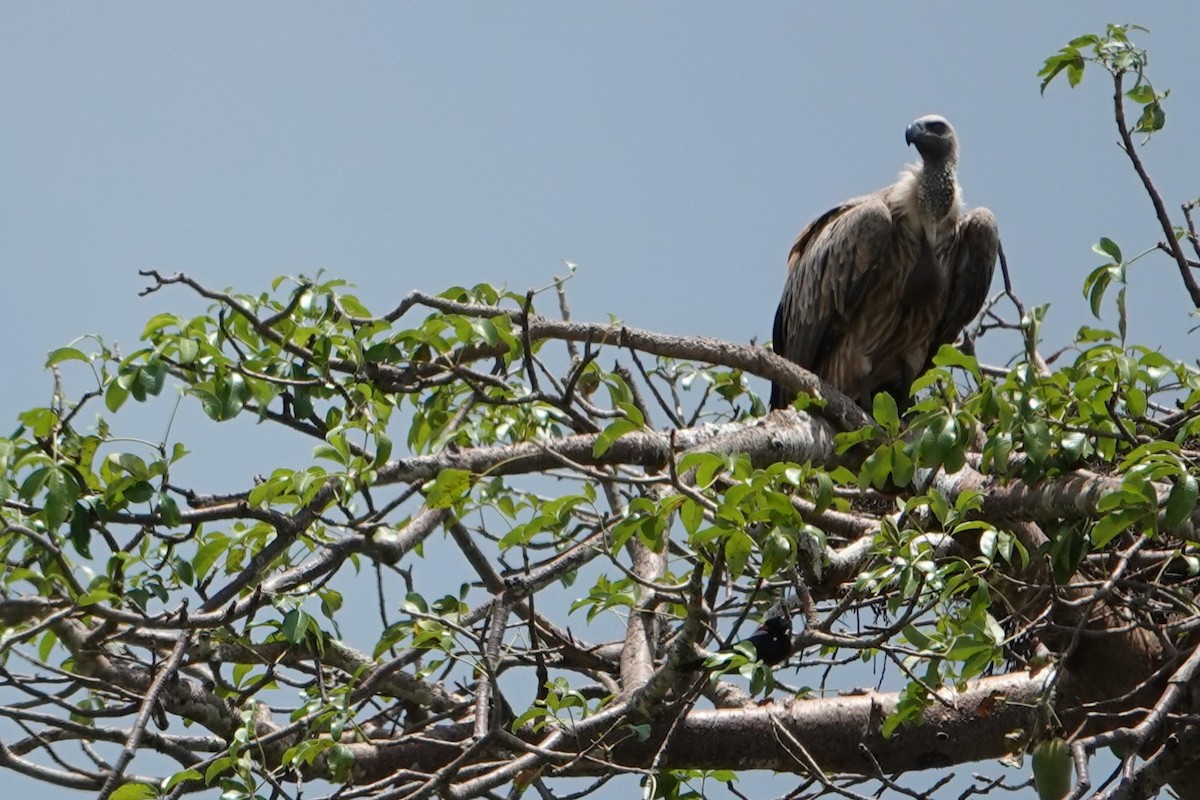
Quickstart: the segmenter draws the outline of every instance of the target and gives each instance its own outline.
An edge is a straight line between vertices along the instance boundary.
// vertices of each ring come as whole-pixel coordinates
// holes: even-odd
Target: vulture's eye
[[[933,121],[926,124],[926,129],[930,132],[939,135],[944,134],[947,129],[946,123],[938,121]]]

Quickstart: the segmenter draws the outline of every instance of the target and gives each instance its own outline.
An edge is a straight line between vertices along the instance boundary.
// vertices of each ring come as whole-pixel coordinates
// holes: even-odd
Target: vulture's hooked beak
[[[913,122],[906,128],[905,137],[906,145],[911,145],[922,135],[926,132],[926,128],[923,122],[918,120]]]

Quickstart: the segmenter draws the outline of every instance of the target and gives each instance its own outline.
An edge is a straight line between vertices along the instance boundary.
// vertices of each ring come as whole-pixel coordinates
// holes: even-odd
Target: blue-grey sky
[[[1146,24],[1154,83],[1171,90],[1166,128],[1142,153],[1170,209],[1200,193],[1200,102],[1194,39],[1200,5],[1185,0],[1157,3],[640,3],[6,3],[0,6],[0,273],[4,283],[1,430],[12,430],[16,411],[50,399],[45,354],[83,333],[97,333],[131,351],[145,319],[163,310],[194,312],[201,306],[182,290],[138,298],[140,268],[187,272],[211,286],[261,292],[277,274],[327,272],[354,282],[370,307],[385,311],[408,291],[487,281],[523,291],[562,273],[564,258],[581,266],[569,289],[576,318],[603,319],[609,312],[637,327],[747,341],[768,339],[788,250],[801,226],[837,201],[881,187],[915,154],[904,146],[904,127],[919,114],[941,112],[953,122],[963,143],[960,174],[968,204],[990,206],[998,217],[1018,292],[1028,304],[1053,303],[1047,335],[1051,349],[1091,319],[1078,287],[1098,260],[1089,246],[1107,235],[1132,254],[1162,238],[1148,201],[1115,142],[1108,77],[1096,71],[1074,92],[1062,82],[1040,97],[1035,75],[1043,59],[1071,38],[1114,21]],[[1193,356],[1188,300],[1172,263],[1152,255],[1131,272],[1132,335],[1178,357]],[[200,441],[192,449],[239,486],[258,468],[224,462]],[[1000,361],[1018,347],[1010,338],[982,351]],[[203,417],[185,415],[180,438]]]

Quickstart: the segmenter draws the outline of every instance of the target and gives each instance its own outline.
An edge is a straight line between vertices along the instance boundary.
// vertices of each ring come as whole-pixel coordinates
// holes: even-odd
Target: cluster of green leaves
[[[1134,45],[1129,37],[1130,31],[1149,32],[1143,26],[1109,23],[1104,34],[1087,34],[1073,39],[1057,53],[1047,58],[1038,76],[1042,78],[1041,89],[1043,93],[1050,83],[1060,74],[1065,72],[1069,85],[1074,88],[1081,81],[1087,62],[1096,63],[1113,75],[1119,77],[1129,73],[1134,75],[1134,83],[1124,95],[1143,107],[1132,131],[1150,136],[1165,126],[1165,112],[1161,103],[1169,94],[1169,90],[1160,93],[1155,90],[1144,72],[1148,62],[1146,51]]]
[[[869,448],[857,475],[857,486],[897,493],[901,513],[898,524],[885,520],[875,546],[880,565],[859,575],[858,589],[868,596],[887,592],[890,614],[921,607],[929,615],[905,628],[903,637],[913,648],[905,668],[922,679],[911,682],[888,729],[906,719],[916,719],[929,700],[927,688],[968,680],[1001,660],[1005,639],[988,609],[997,566],[1026,564],[1030,556],[1013,536],[976,517],[981,498],[968,491],[951,504],[934,489],[920,490],[934,471],[957,472],[982,433],[981,470],[1004,479],[1019,478],[1034,486],[1080,467],[1120,477],[1120,489],[1103,497],[1095,515],[1046,526],[1052,538],[1047,550],[1059,579],[1066,581],[1089,550],[1101,548],[1127,530],[1152,533],[1178,528],[1192,516],[1197,506],[1196,464],[1190,450],[1200,429],[1200,371],[1142,346],[1123,346],[1117,333],[1087,328],[1081,331],[1073,361],[1061,360],[1054,371],[1042,372],[1023,362],[999,380],[985,380],[974,358],[945,347],[915,388],[926,392],[903,421],[889,395],[876,396],[873,426],[838,437],[840,452]],[[935,543],[946,534],[979,555],[972,560],[939,554]],[[978,388],[964,394],[954,376],[958,369]],[[1169,423],[1163,423],[1163,408],[1171,411]]]
[[[325,443],[315,451],[316,458],[334,465],[332,470],[310,469],[299,477],[282,468],[273,473],[255,495],[255,503],[284,505],[288,500],[300,505],[313,501],[313,494],[331,474],[342,475],[341,498],[372,478],[372,473],[390,456],[392,445],[386,429],[395,404],[369,380],[354,379],[380,356],[377,322],[356,323],[371,316],[353,295],[340,293],[341,281],[300,285],[285,297],[241,295],[214,306],[208,313],[188,319],[166,312],[149,321],[142,335],[148,346],[125,359],[129,370],[141,363],[168,363],[189,394],[197,398],[208,417],[218,422],[233,419],[249,408],[261,419],[274,410],[319,429]]]
[[[420,593],[412,592],[407,595],[402,607],[406,617],[385,629],[375,647],[373,657],[378,658],[389,652],[409,648],[422,652],[423,658],[417,673],[423,677],[431,675],[459,657],[465,648],[459,638],[462,633],[460,621],[469,608],[465,602],[470,586],[462,584],[457,595],[445,595],[430,601]]]
[[[758,660],[758,655],[753,645],[746,641],[733,642],[729,649],[718,652],[705,659],[704,666],[712,680],[731,674],[738,674],[747,681],[749,693],[753,696],[766,696],[775,690],[776,684],[773,668]]]
[[[744,454],[692,453],[682,458],[677,468],[694,482],[694,493],[675,493],[659,499],[640,497],[631,502],[624,517],[615,525],[609,542],[615,551],[623,547],[630,537],[636,535],[651,549],[661,549],[676,512],[691,547],[710,552],[719,547],[730,577],[737,579],[746,575],[767,581],[794,565],[804,537],[821,535],[819,531],[806,524],[791,499],[794,493],[812,494],[821,509],[833,504],[833,477],[828,472],[801,465],[779,463],[756,469]],[[845,478],[849,473],[842,471],[837,476]]]
[[[946,685],[961,686],[1002,660],[1005,637],[990,608],[993,602],[991,582],[1004,569],[1027,564],[1030,557],[1014,535],[976,517],[983,498],[971,490],[960,494],[952,505],[934,488],[909,498],[904,504],[900,522],[885,519],[874,545],[878,565],[859,574],[855,587],[863,596],[885,597],[887,615],[903,623],[901,641],[907,643],[903,667],[913,678],[892,716],[884,724],[888,734],[900,724],[918,719],[931,698],[928,690]],[[975,556],[953,555],[958,551],[974,552]]]
[[[762,398],[751,390],[747,376],[741,370],[676,361],[668,358],[660,358],[655,372],[673,385],[677,384],[684,391],[691,390],[700,382],[724,401],[726,405],[701,416],[696,421],[729,419],[740,420],[762,416],[767,410]],[[743,407],[738,401],[746,401]]]
[[[1014,370],[990,393],[997,399],[980,418],[988,428],[983,465],[1005,475],[1019,476],[1030,483],[1082,466],[1120,477],[1122,489],[1102,500],[1102,516],[1087,533],[1095,547],[1102,547],[1127,528],[1154,533],[1162,526],[1173,529],[1191,516],[1195,509],[1195,466],[1187,450],[1200,431],[1200,371],[1142,346],[1121,347],[1113,333],[1084,328],[1079,338],[1075,360],[1044,376],[1029,368]],[[1161,510],[1156,484],[1174,486],[1165,508]],[[1172,421],[1162,422],[1164,408],[1176,409]]]
[[[194,767],[179,771],[167,777],[158,786],[134,781],[123,784],[111,794],[112,800],[153,800],[167,795],[182,784],[190,783],[221,788],[223,798],[259,798],[269,786],[268,782],[256,773],[258,767],[254,712],[252,705],[241,714],[241,724],[233,734],[228,751],[206,763],[203,771]],[[322,757],[332,780],[344,780],[353,766],[353,755],[349,748],[328,739],[313,739],[289,749],[285,755],[285,762],[292,766],[312,763],[317,757]]]
[[[73,409],[53,406],[32,408],[19,415],[21,426],[12,437],[0,439],[0,499],[23,501],[22,518],[42,531],[55,531],[70,521],[72,542],[82,556],[89,557],[86,529],[89,522],[141,505],[155,509],[169,525],[179,517],[176,500],[163,490],[172,466],[188,453],[181,444],[152,448],[156,457],[149,460],[132,452],[110,450],[101,458],[101,448],[111,442],[107,423],[100,418],[95,432],[81,433],[67,421]],[[153,379],[134,380],[129,384],[142,399],[161,391],[165,365],[157,363],[135,371],[113,371],[114,354],[100,342],[100,352],[91,358],[75,347],[62,348],[51,353],[46,366],[56,368],[68,361],[83,361],[92,367],[98,380],[110,388],[123,382],[131,375],[153,375]]]
[[[569,680],[563,676],[557,676],[547,682],[542,693],[525,712],[514,719],[510,727],[514,732],[529,724],[535,732],[549,725],[554,726],[574,724],[600,710],[610,697],[601,697],[590,700],[572,686]]]
[[[941,390],[914,405],[915,416],[902,421],[894,398],[888,392],[875,395],[873,406],[874,423],[854,432],[839,434],[837,438],[838,453],[873,445],[874,449],[863,462],[858,475],[859,489],[868,487],[902,489],[911,485],[918,469],[943,469],[953,474],[964,466],[971,437],[979,421],[970,407],[958,405],[958,391],[950,371],[951,366],[964,366],[979,380],[979,368],[973,357],[965,356],[947,345],[934,361],[939,367],[930,371],[913,386],[915,392],[932,385]]]
[[[188,454],[182,444],[154,446],[113,440],[103,419],[98,422],[95,432],[81,433],[68,421],[71,409],[44,406],[20,414],[21,427],[10,437],[0,440],[0,498],[6,501],[1,514],[8,534],[0,541],[4,555],[22,566],[5,570],[0,582],[14,592],[31,585],[38,595],[67,599],[83,608],[100,602],[146,610],[153,601],[167,602],[170,592],[195,585],[202,577],[195,562],[178,551],[176,540],[136,534],[119,546],[108,532],[107,524],[135,518],[140,512],[166,529],[179,524],[180,510],[176,497],[167,488],[172,468]],[[51,354],[51,365],[78,359],[78,350],[66,347]],[[76,559],[102,559],[99,570],[81,574],[75,567]],[[119,378],[107,370],[101,356],[97,373],[115,383]],[[117,447],[138,444],[149,457]],[[28,536],[14,533],[26,529]]]
[[[738,781],[738,773],[731,770],[680,770],[646,777],[646,781],[651,783],[649,796],[655,798],[669,798],[669,800],[703,800],[708,797],[707,783],[711,781],[729,786]]]

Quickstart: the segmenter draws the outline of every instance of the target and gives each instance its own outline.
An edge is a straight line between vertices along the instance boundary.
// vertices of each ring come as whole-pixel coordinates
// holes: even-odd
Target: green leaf
[[[54,647],[59,641],[58,636],[51,631],[46,631],[39,640],[38,645],[38,652],[39,658],[43,661],[47,661]]]
[[[773,529],[762,544],[762,558],[761,577],[765,579],[772,577],[795,562],[795,548],[794,541],[777,529]]]
[[[856,431],[837,433],[834,438],[835,450],[838,455],[842,454],[859,444],[870,441],[880,436],[879,430],[874,425],[869,425]]]
[[[540,720],[544,722],[545,718],[549,715],[549,711],[545,708],[541,706],[532,706],[515,719],[510,727],[513,732],[519,731],[522,727],[531,722],[536,720]]]
[[[44,438],[50,436],[59,423],[59,416],[52,408],[38,407],[22,412],[18,416],[22,424],[26,426],[35,437]]]
[[[993,528],[986,528],[980,536],[979,548],[982,555],[989,561],[994,560],[997,552],[998,536],[998,532]],[[962,531],[960,527],[955,533]]]
[[[742,575],[753,549],[753,540],[743,531],[739,529],[731,532],[725,539],[725,554],[728,572],[733,579]]]
[[[381,432],[376,434],[376,451],[373,463],[374,466],[378,467],[386,464],[393,450],[393,444],[390,438]]]
[[[192,569],[202,581],[209,573],[218,558],[229,550],[229,538],[222,534],[218,534],[198,548],[196,556],[192,561]]]
[[[864,488],[869,485],[881,490],[886,484],[892,468],[892,456],[894,452],[891,446],[882,446],[865,460],[860,471],[859,482],[860,488]]]
[[[150,335],[170,326],[181,326],[182,321],[178,316],[168,313],[160,313],[149,320],[144,327],[141,338],[146,340]]]
[[[124,784],[116,789],[110,796],[111,800],[147,800],[161,796],[160,790],[156,787],[145,783],[139,783],[132,782]]]
[[[1149,135],[1162,129],[1165,125],[1165,112],[1159,102],[1155,101],[1146,105],[1135,126],[1134,130],[1139,133],[1144,133]]]
[[[92,605],[103,602],[113,602],[118,601],[118,598],[110,592],[103,589],[93,589],[80,596],[76,601],[77,605],[83,607]]]
[[[681,522],[689,536],[695,534],[704,520],[704,509],[700,504],[689,498],[681,505],[679,513]]]
[[[190,562],[183,558],[177,557],[173,560],[173,565],[181,583],[185,585],[191,586],[195,585],[195,575],[194,570]]]
[[[472,326],[478,336],[484,339],[488,346],[493,346],[497,344],[499,340],[499,334],[495,325],[491,320],[485,319],[478,319],[473,321]]]
[[[428,614],[429,610],[428,604],[423,595],[415,592],[407,594],[403,607],[406,612],[412,613]]]
[[[211,785],[216,778],[224,773],[235,765],[237,761],[235,758],[228,756],[223,756],[214,760],[208,767],[205,772],[204,777],[205,783]]]
[[[1129,416],[1135,419],[1144,417],[1147,409],[1147,398],[1144,391],[1136,387],[1130,387],[1126,393],[1126,411]]]
[[[1090,273],[1083,286],[1084,295],[1088,298],[1091,311],[1098,320],[1101,316],[1101,307],[1104,295],[1113,278],[1113,273],[1108,264],[1097,268]]]
[[[199,353],[199,344],[196,340],[189,338],[185,338],[178,341],[178,359],[181,364],[186,365],[192,364],[196,359]]]
[[[905,443],[901,441],[893,442],[892,469],[892,475],[894,484],[899,487],[905,487],[911,483],[915,470],[915,465],[912,459],[906,451]]]
[[[69,534],[72,545],[78,553],[86,558],[91,558],[90,545],[92,515],[87,507],[82,504],[76,504],[70,520]]]
[[[1076,47],[1070,46],[1061,49],[1059,53],[1047,58],[1042,68],[1037,75],[1043,78],[1040,88],[1042,95],[1053,78],[1066,69],[1069,85],[1072,87],[1076,86],[1082,77],[1085,64],[1084,58]]]
[[[721,456],[715,453],[699,452],[695,452],[685,455],[679,462],[678,471],[681,475],[695,469],[694,482],[697,488],[701,489],[708,488],[725,466],[725,462]]]
[[[1032,461],[1039,464],[1045,461],[1050,451],[1051,438],[1047,423],[1042,419],[1032,419],[1022,425],[1022,435],[1025,452]]]
[[[889,392],[881,392],[876,394],[873,400],[873,415],[875,419],[884,430],[893,435],[898,434],[900,427],[900,421],[896,402]]]
[[[48,368],[63,362],[73,360],[88,362],[88,357],[81,351],[72,347],[63,347],[52,351],[48,356],[45,366]]]
[[[1109,330],[1083,326],[1079,330],[1076,336],[1077,340],[1081,342],[1104,342],[1111,341],[1117,338],[1116,332]]]
[[[903,633],[904,638],[917,649],[924,651],[929,651],[933,649],[933,640],[914,625],[909,625],[904,628]]]
[[[181,512],[176,501],[173,496],[164,493],[159,496],[158,506],[157,510],[164,525],[168,527],[175,527],[180,524],[182,517]]]
[[[1177,527],[1190,517],[1195,510],[1200,489],[1196,478],[1190,474],[1186,474],[1173,485],[1166,502],[1163,521],[1164,527],[1169,530]]]
[[[128,501],[134,503],[143,503],[149,500],[154,494],[154,488],[149,482],[143,481],[136,481],[125,490],[125,496]]]
[[[449,508],[466,496],[471,487],[472,479],[471,473],[466,470],[451,468],[447,468],[440,471],[435,479],[425,485],[426,499],[431,508]]]
[[[330,768],[330,776],[335,782],[344,783],[349,779],[355,762],[355,758],[353,750],[344,744],[338,743],[328,752],[327,761]]]
[[[43,517],[48,528],[55,531],[67,520],[73,508],[78,495],[78,487],[73,477],[64,470],[56,468],[51,470],[47,476],[46,485],[46,492],[43,510]]]
[[[643,742],[648,740],[653,729],[651,724],[629,724],[626,726],[634,736],[635,741]]]
[[[608,451],[619,437],[627,433],[640,430],[643,426],[626,418],[617,418],[607,426],[597,437],[593,446],[593,458],[600,458]]]
[[[311,765],[318,756],[336,745],[335,741],[328,739],[316,739],[303,741],[286,751],[281,759],[283,763],[291,765]]]
[[[950,515],[951,507],[946,497],[939,491],[935,488],[931,488],[926,495],[931,510],[940,523],[945,524]]]
[[[1114,262],[1118,264],[1123,262],[1122,254],[1118,245],[1112,240],[1106,237],[1102,237],[1099,242],[1093,245],[1092,250],[1098,254],[1109,257]]]
[[[1096,548],[1102,548],[1127,528],[1141,520],[1145,513],[1142,509],[1134,508],[1120,508],[1107,513],[1092,527],[1089,537]]]
[[[115,413],[123,406],[129,395],[129,390],[121,385],[120,381],[116,380],[112,380],[107,387],[104,400],[106,408],[111,412]]]
[[[188,769],[172,775],[164,781],[162,788],[164,792],[168,792],[181,782],[192,780],[200,780],[204,777],[199,771],[193,768]]]
[[[318,629],[316,623],[309,614],[299,609],[293,609],[285,614],[281,627],[281,631],[287,641],[293,644],[301,644],[305,642],[307,635],[311,628],[315,633]]]
[[[404,355],[402,350],[394,344],[390,342],[380,342],[370,347],[365,351],[364,356],[365,360],[370,363],[398,363],[404,359]]]
[[[951,344],[944,344],[939,349],[933,360],[934,365],[948,367],[958,367],[966,370],[979,382],[983,381],[977,358],[964,353]]]
[[[1143,105],[1154,100],[1156,95],[1150,84],[1143,82],[1139,82],[1125,92],[1125,96],[1133,101]]]

